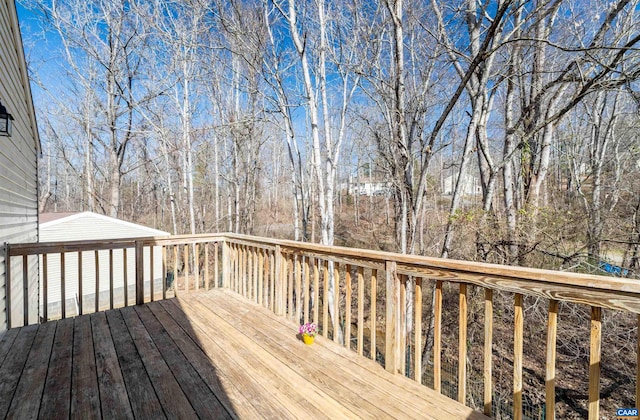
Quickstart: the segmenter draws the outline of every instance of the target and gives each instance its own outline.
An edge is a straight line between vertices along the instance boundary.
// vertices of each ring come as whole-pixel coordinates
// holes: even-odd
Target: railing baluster
[[[178,244],[174,244],[173,247],[173,271],[174,275],[173,282],[173,286],[174,296],[177,296],[178,282],[178,268],[179,248]]]
[[[441,373],[442,333],[441,331],[442,319],[442,281],[436,281],[435,295],[434,300],[434,341],[433,348],[434,390],[441,394],[441,382],[442,384]]]
[[[183,249],[183,256],[184,270],[183,268],[184,276],[184,287],[185,293],[189,293],[189,276],[190,272],[189,265],[189,248],[188,244],[184,244]]]
[[[275,299],[276,291],[275,293],[277,283],[276,276],[277,271],[276,270],[276,251],[273,251],[269,256],[269,286],[270,306],[271,310],[275,311],[276,302]]]
[[[60,264],[61,270],[61,315],[62,319],[66,319],[66,288],[65,281],[66,273],[65,254],[66,253],[62,252],[60,257],[61,265]]]
[[[304,297],[304,306],[303,310],[304,314],[304,323],[309,323],[309,311],[310,305],[309,307],[310,295],[309,297],[310,289],[310,272],[309,257],[304,257],[304,292],[303,290]]]
[[[219,251],[219,247],[218,242],[214,242],[214,276],[213,287],[215,288],[219,287],[219,270],[218,261],[219,257],[218,255]]]
[[[124,300],[124,305],[126,308],[129,304],[129,286],[127,280],[127,275],[129,271],[127,265],[127,248],[122,248],[122,296]],[[109,249],[109,309],[113,309],[113,249]]]
[[[358,308],[357,331],[357,351],[359,355],[363,355],[364,347],[364,282],[364,268],[360,265],[357,272],[358,294]]]
[[[555,383],[556,371],[555,373],[556,355],[557,327],[558,305],[558,301],[551,299],[549,303],[546,354],[546,374],[545,381],[546,403],[546,419],[551,420],[555,420]]]
[[[200,287],[200,279],[199,258],[199,243],[194,243],[193,245],[194,263],[194,274],[195,290],[198,291]]]
[[[283,315],[283,304],[282,287],[283,279],[282,277],[283,271],[282,267],[283,265],[281,249],[279,245],[276,245],[275,256],[274,254],[275,262],[274,275],[273,279],[275,283],[273,287],[272,294],[275,310],[276,315]]]
[[[303,303],[302,302],[302,272],[301,256],[296,255],[295,260],[295,278],[296,290],[295,321],[298,323],[302,318]]]
[[[350,348],[351,338],[351,305],[352,301],[351,278],[351,265],[347,264],[345,268],[345,322],[344,343],[345,347]]]
[[[406,309],[407,307],[407,291],[406,289],[408,280],[406,275],[398,275],[400,293],[398,311],[399,321],[400,319],[399,328],[397,333],[398,337],[399,365],[401,375],[406,376],[406,364],[407,334],[406,335],[407,327]]]
[[[151,245],[150,247],[149,245],[149,269],[150,277],[149,275],[150,283],[150,300],[152,303],[155,299],[155,290],[154,285],[155,281],[154,264],[155,264],[154,260],[155,246]]]
[[[142,305],[144,302],[144,255],[143,242],[139,240],[135,240],[135,259],[136,281],[136,305]]]
[[[339,303],[340,279],[339,264],[335,262],[332,262],[333,270],[333,275],[328,279],[333,281],[333,314],[334,314],[332,322],[333,338],[332,336],[334,342],[338,343],[340,338],[339,334],[340,330],[339,322],[340,318]]]
[[[166,299],[167,284],[167,271],[166,250],[166,246],[162,244],[161,248],[162,258],[162,277],[161,282],[162,286],[162,296],[163,300]]]
[[[28,256],[23,254],[22,264],[23,280],[22,278],[23,284],[23,325],[29,325],[29,313],[28,290]]]
[[[523,315],[523,295],[518,293],[515,294],[514,315],[514,358],[513,367],[514,371],[513,388],[513,416],[514,420],[522,420],[522,389],[523,391],[522,376],[523,348],[523,326],[524,322]]]
[[[5,274],[5,288],[6,294],[5,298],[6,304],[6,320],[8,329],[13,328],[11,315],[12,311],[12,296],[11,279],[12,275],[11,270],[11,260],[10,245],[7,241],[4,244],[4,252]]]
[[[95,294],[94,298],[95,302],[95,312],[99,312],[99,298],[100,294],[99,283],[99,273],[100,271],[99,266],[100,268],[99,259],[99,251],[95,249],[94,254],[94,258],[95,280]]]
[[[293,296],[294,298],[294,267],[293,256],[287,254],[285,267],[286,273],[286,294],[287,298],[286,311],[287,317],[292,320],[295,316],[294,305]]]
[[[460,283],[459,288],[459,319],[458,368],[458,401],[463,404],[465,404],[466,398],[466,366],[467,344],[467,311],[468,307],[467,300],[467,285],[464,283]]]
[[[82,251],[78,251],[78,308],[78,315],[83,315],[83,272]]]
[[[377,315],[376,311],[377,305],[377,270],[373,268],[372,272],[370,282],[371,280],[370,295],[370,358],[375,361],[377,360],[377,349],[376,345],[377,329]]]
[[[43,254],[42,253],[43,269],[43,316],[44,322],[48,322],[48,283],[49,281],[48,276],[48,272],[47,253]]]
[[[414,341],[413,345],[414,351],[413,357],[414,361],[414,380],[420,383],[422,382],[422,306],[422,278],[416,277],[415,281],[414,296],[414,311],[415,315],[414,320]]]
[[[589,412],[588,416],[589,420],[599,420],[599,390],[600,374],[601,352],[601,308],[593,306],[591,313],[590,348],[589,381]]]
[[[324,337],[328,337],[328,319],[329,315],[328,310],[329,274],[328,261],[324,259],[323,264],[323,315],[322,334]]]
[[[204,284],[205,290],[209,290],[210,288],[209,264],[209,243],[205,243],[204,246],[204,256],[205,260],[204,265]]]
[[[128,296],[128,273],[127,252],[127,248],[123,248],[123,276],[124,298],[124,306],[127,307],[129,303]]]
[[[313,311],[313,322],[317,325],[319,322],[319,269],[318,264],[319,262],[317,258],[314,258],[313,262],[314,276],[314,288]]]
[[[484,326],[484,364],[483,368],[484,384],[484,414],[491,417],[492,405],[492,348],[493,326],[493,290],[489,288],[485,288],[485,303]]]
[[[253,290],[253,301],[258,303],[260,293],[259,290],[259,263],[258,252],[256,247],[252,248],[253,271],[253,280],[252,284]]]

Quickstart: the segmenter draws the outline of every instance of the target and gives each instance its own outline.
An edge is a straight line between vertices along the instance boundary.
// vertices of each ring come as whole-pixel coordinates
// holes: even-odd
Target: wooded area
[[[24,1],[29,13],[22,20],[44,150],[41,165],[41,209],[49,211],[92,210],[179,233],[228,231],[334,244],[355,245],[410,253],[580,271],[600,271],[605,264],[631,276],[640,264],[640,151],[638,137],[640,14],[637,1],[470,1],[429,1],[405,3],[401,0],[331,2],[298,0],[230,1],[39,1]]]

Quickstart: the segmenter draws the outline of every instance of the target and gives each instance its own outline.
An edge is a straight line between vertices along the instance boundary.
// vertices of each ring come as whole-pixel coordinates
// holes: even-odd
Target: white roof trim
[[[40,229],[46,228],[70,221],[86,217],[91,217],[96,219],[100,219],[125,226],[140,229],[149,232],[149,236],[168,236],[172,235],[168,232],[155,229],[146,226],[99,214],[87,211],[71,215],[40,224]]]

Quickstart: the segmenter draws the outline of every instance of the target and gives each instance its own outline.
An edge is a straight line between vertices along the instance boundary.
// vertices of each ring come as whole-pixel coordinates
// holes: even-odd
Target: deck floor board
[[[155,419],[169,417],[192,418],[361,418],[484,419],[483,415],[399,375],[392,375],[374,362],[366,359],[330,340],[319,337],[313,346],[306,346],[296,338],[296,324],[226,290],[188,293],[172,299],[11,330],[0,341],[0,351],[7,354],[0,363],[0,415],[19,414],[20,418],[50,417],[61,418],[126,418]]]

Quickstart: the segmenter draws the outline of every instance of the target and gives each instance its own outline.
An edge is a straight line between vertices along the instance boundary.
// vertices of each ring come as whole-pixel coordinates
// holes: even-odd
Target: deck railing
[[[11,265],[13,260],[23,258],[23,278],[28,279],[26,259],[31,255],[42,255],[41,275],[44,307],[41,319],[48,320],[47,290],[52,279],[48,278],[47,255],[59,254],[64,267],[64,256],[75,252],[78,256],[78,289],[82,288],[82,252],[94,252],[97,280],[100,260],[97,251],[108,250],[110,262],[114,250],[132,249],[135,260],[135,300],[136,304],[202,288],[226,287],[297,323],[313,321],[318,324],[322,335],[382,364],[386,370],[422,381],[424,348],[423,323],[428,322],[432,325],[432,350],[428,353],[433,369],[433,388],[442,393],[443,375],[443,315],[449,310],[458,311],[457,354],[457,400],[467,404],[468,373],[467,368],[468,343],[469,293],[473,287],[483,291],[483,411],[490,416],[492,412],[494,341],[494,294],[499,291],[513,296],[513,418],[523,418],[523,356],[525,295],[548,299],[546,337],[545,402],[547,419],[555,418],[556,349],[559,303],[568,302],[589,306],[591,312],[589,340],[588,409],[590,419],[599,419],[602,327],[602,308],[640,314],[640,282],[629,279],[577,274],[414,256],[229,234],[219,234],[95,242],[74,242],[50,244],[16,244],[7,247],[7,264]],[[161,247],[162,271],[161,291],[154,291],[154,247]],[[456,287],[457,308],[445,308],[443,291]],[[171,292],[167,291],[168,272],[176,279]],[[636,405],[640,396],[638,369],[636,365]],[[25,297],[25,321],[35,322],[27,316],[28,301]],[[113,307],[113,288],[110,283],[110,304],[106,307]],[[93,310],[101,309],[96,295]],[[64,297],[65,281],[63,274],[60,279]],[[126,296],[120,306],[131,304]],[[100,291],[99,279],[92,290]],[[432,300],[427,306],[425,299],[428,294]],[[429,308],[429,315],[423,312],[424,306]],[[122,251],[124,259],[129,258],[126,251]]]

